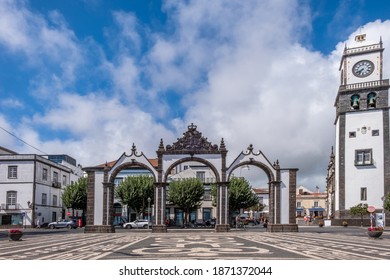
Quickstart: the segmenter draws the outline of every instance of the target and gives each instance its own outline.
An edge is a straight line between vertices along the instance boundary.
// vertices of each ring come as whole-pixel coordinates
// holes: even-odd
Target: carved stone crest
[[[202,137],[202,133],[197,130],[197,126],[192,123],[188,127],[188,132],[183,133],[183,137],[177,139],[177,141],[171,145],[166,145],[166,152],[171,153],[211,153],[219,153],[218,145],[214,145],[210,142],[204,137]]]

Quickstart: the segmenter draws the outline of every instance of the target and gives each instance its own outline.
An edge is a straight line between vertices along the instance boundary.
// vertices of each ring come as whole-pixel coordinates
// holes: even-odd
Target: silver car
[[[53,222],[48,224],[48,227],[52,229],[59,228],[65,228],[65,227],[69,229],[73,229],[78,227],[76,220],[68,220],[64,219],[56,222]]]
[[[127,229],[138,228],[148,228],[148,220],[144,219],[139,219],[123,224],[123,227]],[[151,226],[151,222],[149,222],[149,227]]]

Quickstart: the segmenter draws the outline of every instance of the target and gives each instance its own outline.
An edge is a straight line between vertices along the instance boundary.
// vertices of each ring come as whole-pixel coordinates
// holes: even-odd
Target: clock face
[[[361,60],[354,65],[352,70],[354,75],[358,77],[366,77],[370,75],[373,71],[374,69],[374,65],[371,61],[367,60]]]

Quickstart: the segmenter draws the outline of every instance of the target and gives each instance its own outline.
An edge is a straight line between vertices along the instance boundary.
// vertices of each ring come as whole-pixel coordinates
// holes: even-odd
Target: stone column
[[[217,187],[217,218],[216,216],[217,221],[216,228],[215,227],[216,232],[226,232],[230,230],[229,217],[228,193],[228,184],[226,183],[219,183]]]
[[[159,233],[163,232],[167,232],[167,228],[165,224],[165,206],[166,198],[165,196],[166,192],[166,188],[165,184],[160,183],[156,183],[158,184],[155,184],[154,193],[154,197],[155,205],[154,209],[155,213],[154,212],[155,218],[155,223],[152,227],[152,232],[156,232]]]
[[[87,199],[86,220],[86,227],[94,225],[95,204],[95,172],[93,171],[87,171]]]
[[[268,219],[270,224],[275,224],[276,222],[274,212],[275,214],[275,193],[274,182],[270,182],[269,185],[269,219]]]

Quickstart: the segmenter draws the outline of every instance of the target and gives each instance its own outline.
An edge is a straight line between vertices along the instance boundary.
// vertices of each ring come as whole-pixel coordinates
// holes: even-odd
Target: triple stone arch
[[[230,230],[229,211],[229,182],[235,170],[244,166],[254,166],[259,168],[267,175],[269,194],[269,222],[268,231],[297,231],[297,226],[295,220],[295,205],[296,173],[298,169],[294,168],[284,169],[280,168],[278,161],[272,165],[261,151],[254,153],[252,144],[245,152],[241,152],[229,166],[226,165],[227,150],[222,137],[219,147],[212,144],[197,130],[197,126],[191,124],[181,138],[171,145],[164,146],[162,138],[157,153],[157,169],[142,152],[138,154],[134,143],[129,156],[124,152],[111,168],[106,165],[102,170],[101,183],[97,182],[95,173],[100,171],[93,168],[86,168],[88,176],[94,175],[95,180],[88,180],[88,202],[94,203],[92,208],[88,203],[87,216],[87,224],[84,232],[116,232],[113,226],[114,182],[120,171],[136,167],[148,170],[153,177],[154,181],[154,223],[152,227],[152,232],[166,232],[167,228],[165,224],[166,189],[169,185],[168,177],[176,166],[188,162],[198,162],[208,167],[214,175],[217,188],[216,224],[215,231],[220,232],[226,232]],[[103,186],[103,210],[96,202],[96,189]],[[101,223],[94,216],[96,211],[103,211]]]

